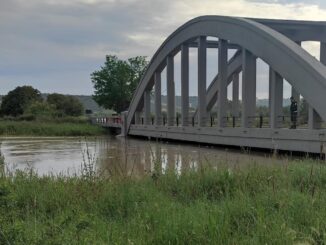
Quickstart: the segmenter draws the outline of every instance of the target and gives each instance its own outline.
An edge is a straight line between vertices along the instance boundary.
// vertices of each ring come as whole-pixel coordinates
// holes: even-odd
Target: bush
[[[28,116],[39,119],[46,118],[54,118],[57,114],[57,112],[54,106],[46,102],[42,101],[43,102],[37,101],[36,101],[31,104],[30,104],[26,110],[25,115],[28,119]]]
[[[80,101],[76,98],[72,96],[68,96],[60,94],[54,93],[47,96],[47,102],[51,105],[57,110],[58,116],[62,117],[65,116],[80,116],[82,115],[84,110],[83,106]]]
[[[30,86],[21,86],[23,87],[18,87],[11,91],[5,96],[4,96],[2,101],[0,110],[0,114],[6,116],[12,116],[16,117],[25,113],[26,108],[33,102],[37,101],[40,102],[43,100],[39,91]]]

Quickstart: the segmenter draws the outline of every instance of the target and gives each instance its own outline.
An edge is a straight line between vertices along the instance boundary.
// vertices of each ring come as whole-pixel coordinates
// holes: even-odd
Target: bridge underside
[[[182,141],[203,143],[204,144],[210,144],[230,146],[247,147],[266,149],[291,151],[295,151],[315,153],[326,153],[326,130],[307,130],[303,129],[295,130],[284,129],[276,130],[266,128],[262,129],[254,128],[247,129],[237,128],[236,129],[228,128],[217,130],[211,127],[169,127],[149,125],[132,125],[129,131],[129,135],[136,136],[142,136],[161,139],[168,139]]]

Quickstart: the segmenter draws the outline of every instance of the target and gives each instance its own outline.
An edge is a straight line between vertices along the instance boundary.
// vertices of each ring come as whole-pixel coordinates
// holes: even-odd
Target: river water
[[[1,151],[5,159],[6,165],[10,172],[19,169],[28,169],[32,168],[40,175],[54,174],[55,175],[81,175],[81,170],[86,166],[95,166],[96,170],[102,173],[110,174],[133,175],[140,176],[152,171],[159,165],[160,171],[164,172],[172,169],[173,171],[180,172],[184,169],[191,168],[197,169],[199,165],[209,164],[214,166],[225,165],[231,166],[251,164],[253,163],[264,164],[282,163],[288,160],[273,157],[267,153],[256,152],[254,153],[243,152],[237,149],[227,149],[222,147],[204,146],[196,144],[191,144],[151,141],[143,139],[127,138],[110,136],[94,138],[92,137],[85,138],[71,137],[73,138],[61,137],[23,138],[0,138],[1,146]]]

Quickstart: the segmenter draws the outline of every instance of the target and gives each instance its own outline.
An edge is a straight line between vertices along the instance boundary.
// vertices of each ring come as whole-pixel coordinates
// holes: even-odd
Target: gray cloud
[[[150,58],[165,38],[179,26],[190,19],[199,15],[210,14],[279,18],[323,19],[326,13],[317,6],[325,6],[324,1],[313,0],[315,6],[309,5],[308,1],[302,1],[303,5],[283,7],[282,3],[293,3],[295,0],[281,0],[277,1],[261,0],[256,1],[236,0],[221,1],[211,0],[202,1],[192,0],[181,0],[177,1],[169,0],[73,0],[0,0],[0,94],[4,94],[18,85],[29,84],[45,92],[63,92],[75,94],[89,94],[93,93],[89,75],[103,64],[105,54],[115,54],[122,58],[126,58],[138,55],[144,55]],[[214,61],[209,61],[208,77],[212,77],[216,71]],[[196,89],[195,75],[192,80],[193,94]],[[196,64],[192,64],[193,70]]]

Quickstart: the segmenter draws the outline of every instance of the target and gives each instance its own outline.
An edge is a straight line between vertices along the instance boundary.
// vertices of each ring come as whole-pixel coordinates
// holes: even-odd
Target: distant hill
[[[74,95],[74,97],[78,98],[81,103],[83,104],[84,108],[88,110],[92,110],[93,113],[98,114],[112,114],[116,113],[112,110],[108,110],[101,107],[96,103],[92,97],[93,96],[81,95]]]

